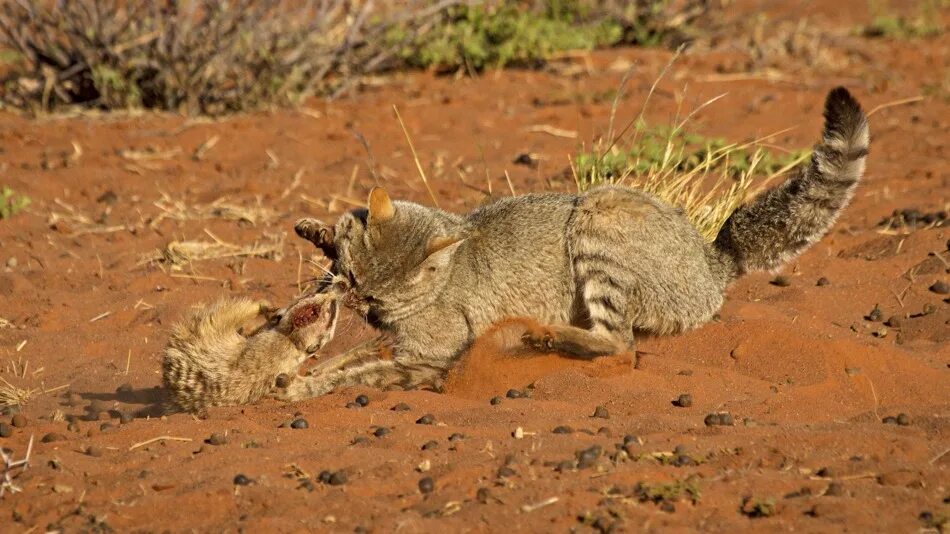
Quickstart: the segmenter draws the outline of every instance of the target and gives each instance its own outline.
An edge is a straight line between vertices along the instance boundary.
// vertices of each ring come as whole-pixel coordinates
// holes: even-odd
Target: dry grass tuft
[[[765,175],[762,185],[798,166],[810,154],[806,152],[794,153],[776,159],[760,145],[783,131],[746,143],[727,143],[686,134],[684,128],[698,112],[726,95],[720,95],[708,100],[666,129],[649,129],[642,117],[655,89],[679,55],[679,50],[658,76],[645,99],[638,116],[630,121],[614,136],[614,118],[627,78],[623,80],[615,99],[607,135],[595,142],[592,154],[581,153],[572,163],[572,170],[579,192],[603,184],[621,184],[640,189],[684,210],[692,223],[706,239],[712,241],[730,215],[750,196],[753,177]],[[771,170],[763,172],[763,164],[767,159]]]
[[[212,259],[251,257],[271,259],[278,261],[282,258],[286,234],[281,232],[275,234],[265,233],[261,239],[248,245],[239,245],[226,242],[205,231],[213,237],[213,241],[173,241],[164,248],[146,255],[140,260],[139,265],[152,264],[166,264],[178,268],[193,262]]]
[[[153,203],[162,212],[150,222],[150,227],[154,228],[166,219],[181,221],[220,219],[242,222],[252,225],[266,224],[274,220],[277,215],[275,211],[263,206],[260,198],[256,198],[256,205],[250,206],[244,206],[232,202],[226,197],[221,197],[208,204],[190,205],[182,199],[176,199],[164,192],[161,198]]]
[[[24,406],[41,391],[34,388],[28,389],[24,389],[17,386],[0,376],[0,406]]]
[[[55,228],[72,237],[90,234],[112,233],[132,229],[126,225],[111,225],[104,223],[111,210],[110,206],[101,216],[94,218],[68,203],[57,198],[53,201],[61,210],[50,210],[47,222],[48,226]]]

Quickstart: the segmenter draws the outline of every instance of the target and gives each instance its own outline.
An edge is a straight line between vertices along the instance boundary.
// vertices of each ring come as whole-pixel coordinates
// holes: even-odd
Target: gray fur
[[[298,233],[326,250],[328,236],[332,236],[336,279],[350,288],[349,302],[375,326],[393,336],[394,360],[364,362],[347,368],[327,369],[310,388],[315,392],[356,384],[395,387],[434,385],[478,336],[499,320],[511,317],[531,317],[547,325],[541,334],[525,334],[525,345],[586,359],[632,348],[636,333],[675,334],[707,322],[722,307],[724,289],[739,275],[754,270],[775,268],[819,240],[847,204],[863,172],[869,137],[866,117],[846,89],[837,88],[827,96],[824,134],[810,163],[797,176],[736,210],[713,243],[706,243],[681,211],[643,192],[619,186],[600,187],[581,194],[534,194],[500,200],[462,217],[401,200],[393,202],[379,189],[370,194],[370,208],[345,214],[330,232],[308,218],[298,223]]]

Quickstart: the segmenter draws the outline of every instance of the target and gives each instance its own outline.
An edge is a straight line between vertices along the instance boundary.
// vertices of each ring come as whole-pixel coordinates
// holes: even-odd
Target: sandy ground
[[[741,141],[791,127],[772,142],[785,150],[809,146],[820,132],[822,98],[833,85],[846,84],[868,108],[922,94],[924,101],[878,110],[871,118],[873,141],[867,175],[853,203],[826,239],[784,269],[789,285],[772,285],[774,274],[753,274],[734,284],[718,321],[681,336],[641,340],[639,362],[620,357],[580,364],[548,355],[514,362],[497,358],[486,339],[445,393],[348,390],[289,406],[272,400],[241,408],[213,409],[207,419],[162,414],[159,363],[169,326],[195,304],[227,293],[287,301],[316,271],[305,262],[320,256],[291,232],[295,218],[308,215],[330,220],[362,199],[377,179],[397,197],[429,202],[391,107],[398,106],[443,208],[462,212],[481,203],[490,182],[493,195],[510,195],[503,171],[509,170],[515,191],[572,190],[567,157],[607,128],[611,94],[630,65],[635,65],[618,117],[634,117],[670,51],[621,49],[563,61],[546,71],[490,72],[476,79],[399,74],[338,103],[315,101],[305,110],[261,113],[211,122],[155,114],[35,119],[0,113],[0,181],[34,199],[28,212],[0,223],[0,319],[0,378],[40,391],[19,413],[27,420],[0,443],[20,458],[33,436],[32,467],[14,480],[23,490],[0,500],[0,531],[435,531],[700,530],[917,531],[950,516],[950,303],[929,287],[950,280],[950,230],[935,223],[883,232],[879,221],[904,208],[934,214],[950,208],[948,160],[947,35],[926,41],[871,40],[847,35],[867,14],[812,6],[811,16],[836,37],[822,41],[820,57],[781,59],[782,70],[745,73],[748,54],[727,47],[684,55],[657,89],[646,116],[653,122],[670,123],[681,97],[684,110],[726,91],[728,95],[696,116],[694,130]],[[146,260],[174,240],[221,240],[242,246],[286,235],[272,257],[201,260],[179,269]],[[202,209],[219,200],[259,208],[252,220],[174,218],[173,202]],[[338,350],[372,334],[350,316],[332,346]],[[729,412],[733,425],[705,425],[708,413]],[[534,169],[512,163],[520,153],[535,154],[541,164]],[[576,139],[532,130],[540,125],[578,133]],[[277,428],[298,416],[310,423],[306,429]],[[360,393],[370,398],[365,408],[345,408]],[[866,319],[876,305],[890,324]],[[681,393],[692,395],[691,407],[673,405]],[[505,398],[509,388],[523,392],[527,398]],[[178,438],[138,445],[159,435]],[[901,424],[881,423],[902,413]],[[371,162],[357,134],[369,143]],[[417,424],[428,413],[435,424]]]

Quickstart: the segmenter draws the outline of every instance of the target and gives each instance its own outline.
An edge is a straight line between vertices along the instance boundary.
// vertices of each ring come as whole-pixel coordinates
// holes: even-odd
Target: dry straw
[[[680,54],[681,48],[671,58],[652,85],[637,116],[626,124],[617,135],[613,135],[614,119],[627,79],[625,75],[613,104],[607,136],[595,144],[596,158],[588,171],[582,176],[572,161],[572,169],[578,189],[582,191],[598,184],[622,184],[642,190],[684,210],[690,220],[707,240],[713,240],[722,226],[735,209],[753,194],[749,190],[766,154],[760,147],[765,141],[787,131],[780,131],[747,143],[735,143],[708,150],[697,165],[684,166],[688,148],[681,139],[684,127],[697,113],[725,96],[721,94],[702,103],[668,131],[662,157],[646,162],[639,161],[640,156],[628,162],[619,174],[606,163],[607,156],[621,154],[636,146],[646,108],[658,85]],[[755,148],[749,159],[748,166],[737,175],[728,162],[741,155],[745,155],[750,148]],[[772,179],[798,166],[809,155],[805,154],[765,178],[757,192]],[[647,171],[634,174],[634,169],[643,167],[642,163],[649,163]]]

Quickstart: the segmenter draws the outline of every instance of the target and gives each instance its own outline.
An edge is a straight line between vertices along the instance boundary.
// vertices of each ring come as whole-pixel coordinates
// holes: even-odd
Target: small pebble
[[[328,481],[329,485],[337,486],[346,484],[348,481],[348,477],[344,471],[335,471],[330,477]]]
[[[704,420],[705,425],[710,426],[729,426],[733,424],[734,420],[730,413],[723,412],[721,413],[712,413],[707,415]]]
[[[632,445],[638,445],[642,444],[642,440],[638,436],[630,434],[626,434],[623,439],[623,446]]]
[[[691,394],[680,394],[677,399],[672,403],[679,407],[687,408],[693,406],[693,399]]]
[[[527,153],[521,153],[513,160],[513,164],[527,166],[531,168],[537,167],[538,161],[531,154]]]
[[[504,466],[498,469],[497,474],[498,478],[506,478],[515,476],[517,474],[515,470],[508,466]]]
[[[119,393],[128,393],[133,391],[133,388],[131,384],[127,383],[124,383],[117,387],[116,392]]]
[[[816,285],[820,287],[821,287],[829,285],[831,283],[829,279],[825,277],[821,277],[817,280]]]
[[[27,419],[24,415],[20,414],[15,414],[11,419],[11,423],[13,427],[20,428],[26,427],[28,423]]]
[[[276,387],[281,388],[287,388],[291,383],[291,377],[285,373],[281,373],[276,376],[275,383]]]
[[[370,401],[369,400],[368,396],[364,394],[361,394],[356,397],[354,402],[361,407],[364,407],[368,405]]]
[[[578,464],[578,468],[583,469],[593,466],[596,461],[602,454],[602,448],[598,445],[594,445],[577,453]]]
[[[818,469],[815,474],[820,477],[827,478],[834,478],[837,474],[832,468],[828,467],[823,467]]]
[[[515,389],[509,389],[506,394],[506,398],[507,397],[511,399],[515,399],[524,397],[524,393],[520,391]]]
[[[439,444],[437,441],[431,440],[423,444],[421,447],[422,450],[428,450],[438,448]]]
[[[90,445],[86,450],[86,455],[93,457],[100,457],[104,455],[104,451],[101,447],[94,445]]]
[[[407,404],[403,402],[402,402],[393,406],[390,410],[400,412],[403,411],[408,411],[412,408]]]
[[[433,425],[435,422],[435,417],[431,414],[426,414],[416,420],[416,424],[425,425]]]
[[[4,438],[9,437],[13,434],[13,427],[5,423],[0,423],[0,437]]]
[[[937,281],[929,287],[930,291],[931,291],[937,294],[946,294],[950,293],[950,285],[943,281]]]
[[[208,444],[217,446],[227,444],[228,440],[227,436],[221,433],[216,433],[211,434],[209,438],[204,442]]]
[[[607,408],[601,405],[596,407],[592,416],[592,417],[596,418],[600,418],[607,419],[610,417]]]
[[[900,328],[902,324],[901,319],[897,316],[890,316],[884,324],[889,327],[894,328]]]
[[[682,444],[679,444],[674,447],[673,451],[672,451],[674,455],[682,455],[687,454],[688,450],[686,446]]]
[[[876,305],[869,314],[865,317],[868,321],[877,322],[881,321],[883,318],[883,313],[881,309]]]
[[[239,474],[234,477],[233,481],[233,485],[244,486],[250,485],[253,481],[249,478],[243,474]]]
[[[555,470],[559,472],[565,472],[570,471],[574,469],[574,462],[569,460],[565,460],[557,464]]]
[[[420,479],[418,483],[418,487],[421,493],[428,494],[434,491],[435,487],[435,483],[432,477],[425,477]]]
[[[77,433],[81,431],[79,424],[74,421],[70,422],[67,426],[67,430],[73,432],[77,432]]]
[[[116,427],[116,426],[109,422],[105,422],[101,424],[99,428],[101,433],[102,432],[109,432],[113,431]]]
[[[831,482],[827,488],[824,494],[826,496],[841,496],[845,494],[844,487],[842,483],[838,482]]]
[[[294,429],[307,429],[309,425],[306,419],[302,418],[298,418],[291,422],[290,427]]]
[[[901,426],[908,426],[911,424],[910,417],[905,413],[899,413],[896,418],[896,423]]]
[[[573,429],[571,427],[562,425],[563,426],[557,426],[551,431],[555,434],[569,434],[573,433]]]
[[[491,497],[490,492],[488,488],[482,487],[477,490],[476,495],[476,499],[479,503],[483,504],[487,504],[490,497]]]
[[[609,437],[613,434],[612,433],[611,430],[607,427],[600,427],[597,431],[598,436],[599,435],[603,435]]]
[[[495,396],[490,399],[490,404],[493,405],[498,405],[502,403],[503,402],[503,398],[499,396]]]
[[[780,287],[787,287],[791,285],[791,282],[789,278],[783,275],[779,275],[769,282],[771,284]]]
[[[463,434],[459,433],[453,433],[448,437],[448,441],[452,442],[459,441],[463,440],[465,437]]]
[[[897,424],[897,418],[892,416],[887,416],[882,419],[882,423],[887,424]]]
[[[121,424],[128,424],[134,421],[134,417],[131,413],[125,412],[124,411],[119,413],[119,420]]]
[[[695,460],[686,454],[676,456],[672,463],[676,467],[692,466],[696,464]]]
[[[328,484],[333,474],[330,470],[322,470],[317,477],[317,480],[321,483]]]
[[[390,433],[391,431],[389,428],[385,427],[378,427],[373,433],[374,437],[380,438]]]
[[[41,438],[41,442],[46,443],[59,441],[63,441],[67,440],[66,436],[58,433],[48,433]]]
[[[357,436],[359,437],[355,437],[351,442],[351,445],[361,445],[368,444],[370,441],[367,437],[363,436]]]

